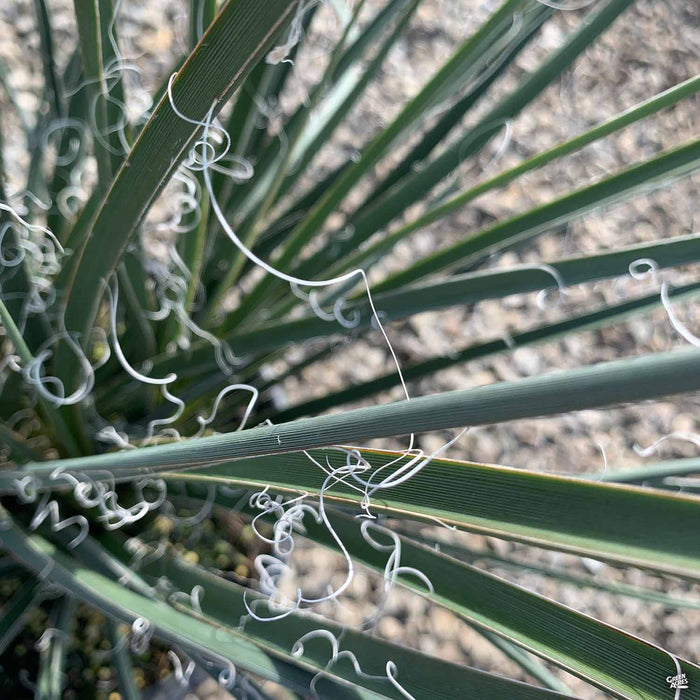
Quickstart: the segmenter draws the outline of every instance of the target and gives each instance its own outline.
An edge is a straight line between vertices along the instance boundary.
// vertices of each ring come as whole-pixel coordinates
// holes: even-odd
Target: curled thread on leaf
[[[167,542],[162,540],[154,547],[147,545],[138,538],[134,537],[127,540],[126,545],[127,549],[132,553],[132,559],[129,565],[130,569],[135,572],[145,565],[158,560],[165,554],[167,547]]]
[[[152,441],[156,428],[160,426],[169,425],[177,421],[184,411],[185,407],[184,401],[170,393],[166,385],[161,385],[160,388],[161,393],[166,400],[176,406],[176,409],[170,417],[150,420],[147,426],[146,436],[141,443],[141,448],[147,445]],[[176,439],[179,439],[179,433],[175,430]]]
[[[170,600],[177,600],[184,597],[194,610],[201,614],[202,613],[201,598],[204,593],[204,587],[198,584],[192,587],[192,589],[189,595],[180,591],[174,591],[170,596]]]
[[[564,2],[556,2],[552,0],[536,0],[540,3],[556,10],[569,11],[579,10],[587,7],[598,1],[596,0],[579,0],[575,2],[568,3]]]
[[[230,393],[237,390],[251,391],[251,398],[239,425],[237,431],[243,430],[252,411],[258,399],[259,393],[257,389],[251,385],[243,384],[233,384],[224,388],[218,393],[213,405],[212,410],[208,418],[205,418],[201,415],[196,418],[201,427],[194,437],[198,437],[202,435],[207,427],[215,418],[218,411],[221,400]]]
[[[190,660],[184,668],[178,655],[170,649],[166,655],[173,665],[173,669],[176,680],[182,687],[187,687],[189,686],[192,674],[195,668],[195,662]]]
[[[60,118],[52,121],[43,132],[43,137],[44,147],[48,147],[52,136],[57,133],[63,131],[73,131],[78,135],[69,139],[68,150],[56,155],[54,162],[56,166],[64,167],[73,164],[78,158],[80,154],[82,142],[85,138],[86,125],[82,120],[73,118]]]
[[[21,503],[26,504],[35,502],[38,495],[38,485],[36,477],[32,475],[27,475],[19,479],[15,479],[13,483],[16,496]]]
[[[642,457],[647,457],[655,453],[661,445],[670,440],[678,440],[688,442],[700,447],[700,435],[682,432],[674,432],[660,438],[644,449],[636,443],[633,448],[636,453]]]
[[[136,654],[143,654],[148,650],[154,631],[150,621],[142,617],[138,617],[133,621],[131,629],[132,634],[131,639],[131,650]]]
[[[291,652],[294,657],[299,658],[303,656],[305,649],[305,644],[315,639],[322,639],[328,641],[331,646],[331,655],[324,668],[315,675],[310,685],[310,689],[314,697],[318,697],[316,686],[320,678],[327,674],[341,659],[349,659],[357,676],[366,680],[388,680],[404,697],[414,700],[413,696],[406,691],[397,681],[397,668],[394,662],[389,660],[386,665],[386,676],[368,674],[363,671],[355,654],[348,650],[340,650],[340,640],[329,630],[321,628],[305,634],[294,643]]]
[[[600,482],[604,479],[608,469],[608,461],[606,451],[604,445],[600,442],[596,442],[601,454],[603,461],[603,468],[601,473],[595,481]]]
[[[68,543],[68,547],[72,549],[79,545],[87,536],[89,532],[89,524],[87,518],[82,515],[72,516],[62,520],[60,514],[59,505],[57,501],[51,499],[51,494],[47,492],[41,500],[29,525],[30,530],[36,530],[48,517],[52,532],[58,532],[72,525],[76,525],[80,528],[78,534]]]
[[[108,285],[104,286],[109,299],[109,310],[111,334],[113,350],[123,369],[133,378],[142,383],[161,386],[169,384],[173,382],[177,379],[177,374],[171,373],[162,378],[152,378],[138,372],[129,364],[123,352],[118,338],[117,323],[116,317],[119,294],[118,289],[118,281],[114,279],[113,284],[113,288]]]
[[[103,472],[108,484],[95,480],[90,476],[84,473],[72,473],[67,471],[62,467],[58,467],[49,475],[50,481],[62,480],[67,481],[73,489],[73,495],[80,506],[87,509],[98,508],[100,512],[98,519],[107,530],[114,530],[135,522],[143,518],[150,512],[157,509],[164,503],[167,492],[167,486],[165,480],[147,478],[136,481],[133,486],[137,502],[126,509],[118,503],[114,479],[111,472]],[[155,499],[150,501],[145,497],[144,492],[146,488],[154,489],[156,493]],[[102,472],[95,472],[96,476]]]
[[[50,199],[46,201],[43,200],[30,190],[25,188],[9,195],[7,200],[22,200],[27,199],[31,201],[33,205],[44,211],[48,211],[51,209],[52,203]],[[26,216],[29,212],[28,207],[21,205],[15,205],[15,208],[21,215]],[[21,206],[21,211],[17,207]]]
[[[671,325],[674,329],[682,338],[695,347],[700,347],[700,338],[690,331],[677,315],[671,301],[670,296],[671,285],[666,281],[660,281],[660,298],[664,309]],[[657,282],[659,277],[659,265],[655,260],[648,258],[641,258],[630,263],[628,270],[631,277],[637,281],[644,281],[649,280],[653,282]]]
[[[684,338],[687,342],[696,347],[700,347],[700,338],[690,331],[682,322],[678,317],[672,305],[669,295],[669,286],[667,282],[663,282],[661,286],[660,295],[662,303],[671,324],[676,332]]]
[[[118,431],[113,425],[108,425],[101,428],[96,432],[95,436],[97,440],[110,443],[122,449],[134,449],[137,447],[131,444],[126,433]]]
[[[34,648],[41,653],[46,652],[54,638],[66,639],[68,636],[66,632],[52,627],[50,627],[45,629],[41,636],[34,645]]]
[[[50,239],[55,247],[62,254],[66,252],[54,234],[49,228],[39,225],[34,225],[22,218],[14,208],[4,203],[0,202],[0,210],[7,212],[11,216],[22,226],[29,231],[43,234],[45,236]]]
[[[293,551],[294,545],[293,533],[295,529],[304,532],[303,523],[303,516],[308,513],[320,524],[321,520],[317,510],[311,506],[303,503],[308,494],[303,494],[284,503],[277,499],[273,499],[266,489],[250,496],[249,503],[251,507],[263,511],[253,518],[251,525],[259,539],[272,545],[277,556],[288,556]],[[273,526],[273,537],[269,538],[263,535],[257,528],[258,520],[262,517],[271,514],[277,515],[277,519]]]
[[[232,690],[236,686],[237,676],[237,670],[235,664],[229,659],[220,655],[208,651],[208,658],[204,659],[204,665],[208,668],[213,669],[220,668],[217,678],[218,683],[227,690]]]
[[[299,4],[289,29],[286,41],[282,44],[275,47],[267,54],[265,60],[267,64],[275,65],[285,62],[293,64],[289,56],[294,47],[298,45],[303,35],[303,24],[304,14],[309,11],[312,7],[318,4],[319,0],[303,0]]]
[[[628,267],[629,274],[635,280],[640,281],[654,278],[655,274],[658,270],[658,264],[653,259],[647,258],[641,258],[632,262]]]

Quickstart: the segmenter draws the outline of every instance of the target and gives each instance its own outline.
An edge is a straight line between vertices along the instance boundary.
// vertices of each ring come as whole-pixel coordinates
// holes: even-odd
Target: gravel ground
[[[511,124],[510,137],[497,163],[490,162],[501,143],[494,144],[460,171],[461,182],[470,183],[485,171],[494,172],[556,143],[700,71],[700,6],[693,0],[639,0],[569,72]],[[670,432],[697,432],[698,396],[692,394],[666,401],[472,429],[450,450],[449,456],[562,474],[598,473],[603,470],[604,454],[611,468],[644,463],[634,445],[646,446]],[[465,210],[413,236],[373,274],[382,275],[497,218],[509,216],[700,134],[700,102],[696,97],[479,199]],[[407,34],[390,55],[379,82],[374,84],[337,134],[333,145],[318,156],[312,177],[318,178],[368,139],[392,117],[496,4],[471,0],[424,0]],[[532,294],[436,313],[427,313],[390,328],[391,341],[405,363],[450,352],[462,345],[514,333],[586,308],[649,292],[652,285],[630,279],[578,287],[541,310]],[[411,387],[413,395],[464,388],[666,349],[682,344],[661,312],[607,329],[589,332],[536,348],[521,348],[501,358],[454,367]],[[697,178],[688,178],[574,222],[564,230],[541,236],[536,243],[492,260],[493,266],[540,261],[694,232],[698,207]],[[488,567],[499,574],[695,661],[700,657],[700,614],[554,583],[539,576]],[[394,591],[375,633],[433,654],[519,679],[529,677],[462,621],[416,597]],[[151,0],[145,3],[125,2],[127,21],[121,35],[129,36],[149,87],[169,71],[173,49],[182,43],[184,21],[183,2]],[[392,365],[380,337],[340,347],[329,361],[285,382],[286,395],[291,403],[390,371]],[[42,70],[36,58],[37,41],[29,0],[16,0],[0,7],[0,55],[8,65],[23,108],[34,108]],[[684,583],[485,538],[430,528],[430,535],[581,572],[676,593],[699,594]],[[282,104],[289,110],[323,69],[330,38],[339,33],[331,11],[320,10],[308,46],[299,58],[301,83],[292,85]],[[581,12],[559,12],[494,91],[495,96],[513,87],[521,76],[558,45],[580,19]],[[340,610],[331,606],[324,612],[358,626],[380,598],[380,587],[372,576],[359,572]],[[323,590],[336,562],[326,551],[299,547],[294,560],[306,588]],[[67,0],[50,0],[55,11],[59,53],[67,57],[74,29]],[[5,156],[11,175],[17,183],[27,159],[20,146],[9,142]],[[652,459],[696,455],[695,445],[671,440]],[[568,675],[560,674],[580,697],[594,699],[607,697]],[[419,437],[419,445],[429,451],[439,447],[452,432]],[[673,282],[698,278],[696,266],[668,274]],[[693,328],[694,309],[687,305],[678,311]],[[384,0],[367,0],[364,15],[370,16]],[[390,392],[379,401],[400,398]],[[7,115],[4,93],[0,106]]]

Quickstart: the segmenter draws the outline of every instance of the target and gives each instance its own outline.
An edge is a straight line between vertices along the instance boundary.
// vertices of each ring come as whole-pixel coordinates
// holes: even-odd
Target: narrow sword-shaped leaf
[[[695,532],[700,515],[700,499],[661,491],[472,463],[435,459],[407,481],[393,488],[377,491],[371,498],[371,511],[396,517],[440,521],[462,529],[590,557],[674,574],[700,581],[700,553]],[[327,476],[303,453],[293,453],[283,458],[266,456],[217,464],[194,471],[164,472],[168,481],[197,485],[218,484],[261,489],[267,487],[277,492],[319,494]],[[323,498],[359,509],[364,493],[330,481]],[[372,467],[364,477],[402,455],[398,453],[357,448]],[[345,465],[346,454],[337,449],[310,452],[318,464]]]
[[[472,627],[494,646],[526,672],[545,686],[569,696],[573,696],[571,689],[557,676],[552,672],[536,657],[528,653],[512,642],[473,624]]]
[[[518,165],[480,183],[430,209],[425,213],[364,250],[352,253],[357,246],[357,241],[353,235],[352,241],[340,241],[337,255],[347,256],[343,263],[344,268],[360,265],[363,260],[370,260],[378,254],[385,254],[395,245],[413,232],[434,222],[454,212],[484,194],[496,188],[505,186],[525,173],[538,169],[553,161],[579,150],[592,143],[659,111],[668,107],[700,90],[700,76],[696,76],[629,109],[589,130],[531,158],[526,160]],[[321,258],[320,252],[314,257]]]
[[[602,363],[584,368],[557,372],[514,382],[505,382],[353,410],[337,414],[297,420],[292,422],[139,449],[64,460],[50,460],[37,464],[28,464],[21,474],[48,475],[57,467],[71,471],[111,470],[118,478],[135,476],[153,470],[188,468],[252,456],[278,454],[333,445],[357,443],[376,438],[398,436],[457,427],[483,425],[658,398],[700,389],[700,351],[693,348]],[[0,492],[7,493],[18,473],[0,470]]]
[[[91,227],[91,234],[82,250],[75,253],[80,258],[74,278],[67,288],[65,323],[67,330],[81,333],[85,339],[93,325],[101,297],[102,281],[113,272],[137,226],[174,171],[191,147],[201,127],[180,118],[174,111],[166,94],[157,106],[116,176],[96,214]],[[255,64],[264,54],[293,11],[298,0],[270,0],[262,5],[256,0],[231,0],[218,15],[173,81],[172,90],[177,109],[195,122],[204,118],[214,104],[214,114],[218,112]]]
[[[426,575],[434,587],[434,593],[430,594],[424,584],[416,577],[404,576],[399,578],[401,584],[450,609],[470,622],[494,632],[549,660],[619,698],[660,698],[668,687],[665,679],[675,667],[673,657],[663,649],[491,574],[448,557],[400,535],[401,565],[414,568]],[[335,513],[331,520],[338,535],[354,558],[381,572],[385,568],[387,554],[371,547],[363,540],[356,519]],[[336,550],[337,546],[325,527],[309,520],[308,534]],[[682,660],[683,671],[700,682],[700,667]],[[385,535],[371,532],[376,541],[390,544],[391,540]],[[700,686],[691,697],[700,698]]]
[[[104,76],[104,59],[102,41],[101,9],[99,0],[73,0],[78,29],[81,56],[84,77],[87,82],[88,92],[90,96],[92,117],[91,128],[102,134],[106,133],[108,125],[107,104],[107,88]],[[98,169],[98,191],[104,192],[112,178],[112,157],[106,145],[99,138],[95,138],[94,146]]]
[[[337,636],[344,629],[339,648],[355,653],[363,672],[381,676],[386,674],[385,663],[391,659],[396,664],[398,680],[404,688],[416,698],[462,698],[466,695],[487,699],[540,697],[545,698],[561,698],[559,694],[511,681],[473,669],[439,661],[435,657],[429,658],[412,650],[382,641],[372,636],[361,634],[314,615],[291,615],[272,625],[250,619],[245,622],[243,630],[260,643],[291,649],[295,641],[312,630],[325,629]],[[243,603],[243,588],[210,574],[198,567],[189,567],[169,558],[165,558],[147,568],[153,576],[164,575],[174,582],[180,590],[188,591],[197,585],[203,585],[208,594],[202,597],[202,609],[204,616],[227,626],[236,626],[246,613]],[[332,667],[332,672],[348,682],[365,686],[389,697],[403,698],[386,681],[364,682],[355,676],[351,668],[349,674],[344,670],[345,664],[340,663]],[[328,641],[310,641],[304,647],[302,659],[318,668],[324,666],[329,657]],[[248,599],[252,602],[256,597],[248,592]],[[325,685],[319,682],[319,690]]]
[[[65,668],[67,652],[76,609],[77,601],[69,596],[63,596],[52,605],[47,632],[51,633],[40,648],[40,663],[37,681],[37,696],[45,700],[62,700],[65,681]]]
[[[29,580],[23,580],[18,590],[2,608],[0,612],[0,654],[4,653],[22,629],[28,616],[41,600],[43,585],[38,579],[33,578]]]
[[[558,283],[553,271],[569,286],[590,281],[629,274],[629,268],[632,263],[643,258],[652,258],[660,268],[700,261],[700,234],[693,235],[640,244],[591,255],[552,261],[537,265],[523,265],[493,270],[472,272],[433,282],[418,283],[373,296],[375,307],[385,320],[401,318],[427,311],[436,310],[516,294],[555,288]],[[340,334],[345,335],[349,330],[337,322],[324,320],[314,315],[289,321],[269,321],[256,328],[230,332],[223,337],[238,352],[254,355],[283,347],[291,343]],[[181,376],[190,376],[215,367],[214,355],[211,347],[200,343],[194,346],[186,359],[161,356],[154,359],[154,367],[161,373],[176,371]],[[344,313],[357,318],[355,329],[370,328],[373,316],[371,307],[365,299],[349,301],[343,308]]]
[[[700,167],[700,140],[696,140],[652,159],[624,170],[593,185],[577,190],[549,203],[507,220],[498,223],[474,235],[447,247],[399,272],[375,286],[376,291],[394,288],[446,269],[468,262],[475,256],[485,254],[531,237],[569,221],[584,214],[615,202],[637,191],[660,186],[667,183],[669,179],[688,175]]]
[[[52,28],[50,14],[45,0],[34,0],[34,6],[40,40],[41,56],[44,70],[45,84],[51,111],[54,118],[58,119],[63,116],[63,88],[57,72],[53,45],[55,36]]]
[[[255,637],[250,632],[257,625],[249,621],[242,632],[237,630],[241,617],[245,612],[242,589],[230,584],[227,589],[229,597],[225,616],[212,617],[183,612],[160,602],[147,599],[84,567],[59,551],[46,541],[36,536],[28,537],[10,523],[3,531],[3,541],[12,548],[14,555],[28,566],[40,571],[46,568],[47,561],[54,562],[46,578],[60,585],[115,619],[131,624],[138,617],[148,620],[158,637],[206,658],[229,659],[238,667],[269,679],[286,682],[294,689],[308,691],[311,674],[323,668],[328,657],[328,651],[320,645],[308,645],[309,651],[301,658],[297,659],[291,655],[291,646],[302,634],[318,627],[318,621],[300,617],[294,627],[280,625],[273,629],[263,623],[257,624],[268,635]],[[548,692],[470,669],[432,659],[406,649],[368,638],[364,638],[356,650],[362,663],[369,668],[389,652],[397,661],[406,660],[403,682],[420,688],[425,682],[432,684],[436,681],[427,674],[432,665],[439,677],[451,679],[437,697],[458,699],[462,688],[474,686],[487,698],[512,697],[524,700],[559,696]],[[330,670],[331,680],[319,685],[322,698],[402,698],[388,681],[371,681],[355,675],[353,670],[338,666]],[[223,580],[211,576],[213,583]],[[213,597],[211,586],[207,600]],[[239,594],[232,598],[234,589]]]
[[[667,594],[662,591],[621,583],[615,583],[605,580],[604,576],[589,577],[570,573],[565,570],[537,564],[533,564],[521,559],[497,555],[490,551],[472,549],[465,546],[412,537],[407,535],[411,539],[454,558],[473,564],[484,562],[497,566],[504,566],[511,569],[528,571],[559,582],[571,584],[580,588],[589,588],[606,592],[618,596],[634,598],[670,607],[700,610],[700,601],[687,597],[679,597]]]
[[[136,683],[133,668],[128,650],[123,642],[123,635],[120,631],[119,624],[112,620],[107,621],[110,642],[112,647],[112,664],[116,670],[119,683],[119,691],[124,700],[141,700],[142,695]]]
[[[700,458],[687,458],[655,463],[640,467],[617,470],[613,470],[603,475],[602,480],[611,482],[644,484],[649,483],[658,486],[665,478],[673,476],[682,476],[700,473]]]
[[[647,312],[659,306],[661,302],[659,294],[653,294],[635,300],[608,307],[586,314],[571,317],[559,322],[540,326],[531,330],[479,344],[472,344],[443,356],[434,357],[415,364],[402,367],[402,374],[405,381],[416,381],[452,366],[509,352],[521,347],[551,341],[573,333],[600,328],[624,320],[630,316]],[[273,422],[286,422],[305,415],[314,415],[331,408],[372,396],[401,384],[395,371],[372,380],[302,403],[269,415]],[[677,300],[696,296],[700,290],[700,282],[673,290],[669,297]]]

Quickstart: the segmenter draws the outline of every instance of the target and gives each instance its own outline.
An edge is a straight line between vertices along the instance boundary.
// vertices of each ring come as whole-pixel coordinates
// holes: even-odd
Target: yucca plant
[[[698,93],[700,76],[674,86],[562,143],[464,187],[450,175],[484,149],[632,5],[632,0],[601,0],[585,10],[564,42],[510,90],[496,89],[518,55],[558,10],[555,2],[505,0],[387,125],[319,182],[310,175],[315,158],[375,78],[420,5],[420,0],[387,0],[363,23],[364,0],[330,2],[341,28],[320,79],[292,111],[277,110],[318,4],[299,0],[191,0],[189,47],[144,111],[144,93],[120,44],[119,2],[74,0],[79,43],[64,67],[56,59],[49,6],[35,0],[45,81],[42,105],[33,118],[14,100],[30,149],[25,192],[12,193],[4,176],[0,196],[2,367],[0,427],[5,465],[0,471],[2,574],[7,599],[0,618],[0,652],[12,650],[33,610],[50,608],[34,683],[38,697],[60,698],[64,690],[69,639],[82,636],[75,617],[86,605],[106,617],[104,633],[121,698],[139,698],[132,660],[159,642],[183,684],[198,666],[238,697],[267,697],[269,680],[287,688],[290,697],[535,699],[572,695],[550,663],[617,698],[700,698],[700,667],[652,644],[489,573],[482,564],[488,553],[449,543],[441,548],[412,522],[469,531],[697,582],[700,572],[698,470],[693,459],[578,479],[442,458],[453,439],[431,454],[418,449],[417,434],[645,400],[700,389],[699,354],[690,348],[408,400],[415,383],[434,373],[664,308],[671,326],[693,346],[699,342],[674,312],[674,304],[700,291],[698,283],[673,287],[531,328],[526,332],[411,363],[392,350],[392,320],[529,292],[558,291],[603,278],[641,276],[700,261],[700,237],[691,234],[583,256],[494,269],[485,264],[593,210],[688,175],[700,165],[698,140],[653,156],[511,218],[491,222],[401,269],[385,265],[396,245],[482,196]],[[392,644],[371,633],[381,609],[363,632],[314,613],[321,602],[341,600],[358,566],[382,575],[385,594],[400,586],[459,616],[523,668],[531,683],[523,683]],[[335,337],[379,337],[393,363],[388,374],[283,407],[277,396],[280,383],[328,359]],[[173,529],[198,534],[211,513],[236,514],[259,536],[255,569],[246,582],[194,544],[185,552]],[[284,588],[295,542],[303,540],[331,549],[345,560],[320,594]],[[700,607],[696,599],[535,566],[536,570],[558,579],[684,609]],[[157,251],[147,217],[154,204],[172,213],[158,229],[170,235]],[[374,439],[402,437],[403,450],[355,448]],[[375,403],[382,391],[404,390],[404,400]],[[360,400],[376,405],[318,415]],[[532,563],[505,558],[509,566],[526,570]]]

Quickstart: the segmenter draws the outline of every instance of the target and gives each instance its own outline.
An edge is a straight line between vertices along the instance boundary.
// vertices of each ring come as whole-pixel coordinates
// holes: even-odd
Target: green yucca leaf
[[[526,672],[546,687],[569,696],[574,696],[569,687],[556,675],[552,672],[536,657],[504,638],[473,625],[473,628],[506,656],[513,661]]]
[[[700,139],[634,166],[595,184],[566,195],[554,201],[497,224],[442,250],[383,281],[376,286],[377,291],[393,288],[445,269],[467,262],[477,255],[483,255],[565,223],[588,212],[617,201],[637,191],[667,183],[672,178],[690,174],[700,166]]]
[[[150,469],[163,470],[201,466],[215,462],[261,455],[277,454],[340,444],[350,444],[381,437],[398,436],[470,425],[474,426],[599,407],[633,401],[647,400],[700,389],[700,375],[695,370],[700,360],[700,352],[693,349],[651,355],[603,363],[580,369],[563,371],[514,382],[505,382],[353,410],[338,414],[298,420],[293,422],[141,449],[57,461],[51,460],[27,467],[35,476],[48,475],[56,467],[88,473],[92,470],[110,470],[120,478],[136,476]],[[7,493],[16,474],[0,471],[0,491]]]
[[[123,642],[123,635],[117,623],[111,620],[108,622],[109,638],[113,651],[112,663],[116,670],[119,682],[119,687],[120,695],[126,700],[141,700],[142,695],[136,683],[130,656]]]
[[[27,617],[36,606],[40,603],[43,596],[44,584],[35,578],[27,579],[25,578],[17,591],[7,603],[2,607],[0,618],[0,653],[4,652],[23,628]]]
[[[62,102],[63,88],[57,70],[54,55],[54,37],[49,10],[45,0],[34,0],[34,6],[40,40],[40,50],[43,67],[46,90],[52,114],[56,118],[63,117],[64,109]]]
[[[361,220],[352,216],[348,222],[355,240],[367,231],[376,232],[412,204],[419,200],[467,157],[477,151],[502,127],[506,120],[519,112],[572,63],[581,52],[593,41],[631,4],[632,0],[612,0],[586,18],[581,27],[560,49],[501,103],[496,106],[476,127],[455,143],[437,158],[418,172],[411,174],[371,205],[360,210]],[[487,22],[403,111],[391,126],[386,129],[363,153],[359,162],[348,168],[299,225],[291,232],[277,261],[278,266],[284,269],[293,263],[304,246],[343,200],[349,191],[386,150],[397,133],[414,121],[414,110],[421,110],[432,102],[442,83],[450,77],[453,66],[459,66],[462,58],[470,59],[470,51],[477,48],[490,27]],[[256,286],[231,316],[231,324],[240,322],[261,304],[271,288],[279,282],[266,275]],[[506,14],[515,7],[509,0],[497,12]],[[502,17],[494,15],[489,22],[502,21]]]
[[[603,479],[611,482],[639,484],[648,483],[658,486],[666,477],[681,476],[700,473],[700,460],[696,458],[687,459],[679,459],[651,464],[636,468],[629,468],[621,470],[612,470],[604,475]]]
[[[405,381],[417,381],[447,368],[475,360],[488,358],[526,346],[555,340],[573,333],[596,329],[627,319],[631,316],[650,311],[662,303],[657,293],[634,300],[611,306],[586,314],[570,317],[556,323],[543,325],[505,338],[470,345],[452,352],[448,355],[433,357],[415,364],[404,366],[401,371]],[[334,407],[362,399],[393,388],[400,384],[397,372],[393,372],[330,394],[298,404],[270,416],[276,422],[286,422],[305,415],[314,415]],[[677,300],[695,296],[700,290],[700,282],[674,290],[671,297]]]
[[[375,305],[387,319],[409,316],[418,313],[517,294],[557,288],[559,282],[555,275],[567,286],[629,274],[630,265],[643,258],[652,259],[661,267],[680,265],[698,260],[700,233],[687,236],[618,248],[608,252],[546,262],[540,265],[523,265],[499,270],[468,273],[431,283],[416,283],[383,293],[379,292],[374,299]],[[306,337],[319,337],[340,330],[334,323],[315,318],[288,323],[291,330],[305,324]],[[371,324],[371,307],[363,300],[347,304],[345,309],[348,314],[358,315],[360,327]],[[228,338],[234,345],[239,342],[257,351],[255,341],[263,336],[264,329],[252,329],[237,336],[232,333]],[[285,324],[275,323],[278,342],[284,338]]]
[[[107,91],[104,76],[104,61],[102,24],[112,19],[102,16],[103,9],[109,9],[95,0],[74,0],[76,18],[78,26],[83,74],[87,84],[88,93],[95,106],[94,111],[95,128],[101,133],[105,133],[109,125]],[[98,169],[98,188],[104,192],[112,178],[113,168],[111,155],[107,146],[102,140],[97,139],[94,147]]]
[[[152,308],[146,284],[146,279],[141,250],[137,249],[136,251],[127,251],[117,269],[117,273],[121,292],[126,308],[125,321],[134,332],[131,343],[135,358],[143,360],[148,359],[158,352],[154,330],[143,312]],[[195,246],[197,237],[193,235]]]
[[[533,564],[523,559],[497,555],[490,551],[473,549],[460,544],[444,543],[422,537],[412,537],[408,535],[410,539],[442,553],[473,565],[484,563],[500,568],[505,568],[515,571],[528,571],[555,581],[574,585],[579,588],[589,588],[624,597],[634,598],[674,608],[685,609],[700,609],[700,602],[689,597],[678,597],[653,589],[621,583],[607,581],[600,577],[592,577],[569,573],[564,569],[555,568],[550,566]]]
[[[657,491],[505,468],[435,459],[408,481],[386,492],[378,491],[372,498],[373,510],[397,517],[439,520],[459,528],[610,561],[676,574],[696,580],[700,579],[700,561],[692,530],[700,512],[700,500]],[[216,483],[257,488],[269,487],[278,492],[320,494],[324,474],[304,453],[293,453],[281,460],[270,456],[226,462],[194,471],[165,472],[165,479],[194,484]],[[359,507],[363,493],[335,483],[325,490],[325,499]],[[400,453],[360,450],[375,470],[398,457]],[[336,467],[345,463],[345,454],[336,450],[310,453],[318,463],[324,464],[327,456]]]
[[[200,130],[199,126],[182,119],[175,114],[166,95],[156,108],[115,178],[91,225],[91,235],[81,252],[74,279],[66,289],[66,304],[65,325],[68,330],[87,334],[94,322],[101,296],[102,282],[116,267],[137,226],[181,160],[185,157]],[[262,7],[254,0],[231,0],[219,14],[174,80],[172,90],[177,109],[195,122],[202,120],[215,103],[214,113],[218,112],[255,64],[264,54],[296,5],[296,0],[271,0]]]
[[[190,0],[189,22],[190,34],[190,49],[194,48],[215,17],[217,9],[217,0]]]
[[[485,193],[508,184],[527,172],[540,168],[552,161],[579,150],[588,145],[659,111],[668,107],[700,90],[700,76],[696,76],[644,102],[567,141],[528,159],[522,163],[480,183],[436,206],[414,220],[402,226],[396,231],[366,249],[354,254],[350,254],[357,242],[354,237],[352,246],[347,243],[341,243],[340,254],[347,252],[349,256],[343,262],[344,268],[360,264],[365,260],[371,260],[379,254],[385,254],[395,245],[413,232],[432,223],[452,213]]]
[[[318,621],[300,616],[274,628],[264,623],[247,622],[247,635],[238,631],[241,616],[245,614],[242,589],[212,576],[202,615],[186,613],[168,605],[139,595],[84,566],[57,550],[48,541],[36,536],[27,537],[15,526],[8,523],[4,533],[5,541],[11,543],[14,555],[30,568],[41,572],[48,559],[53,562],[48,578],[116,620],[130,624],[139,618],[147,620],[159,637],[190,652],[219,662],[230,660],[236,667],[266,678],[284,682],[293,688],[303,691],[309,688],[310,674],[323,669],[329,653],[322,645],[308,643],[306,654],[297,660],[291,653],[292,644],[305,633],[318,628]],[[376,663],[392,659],[405,670],[400,680],[406,687],[433,688],[440,694],[435,697],[458,698],[464,688],[472,688],[484,698],[503,698],[503,692],[514,698],[558,697],[552,693],[470,669],[430,659],[407,649],[364,637],[353,647],[352,640],[358,633],[347,632],[343,643],[357,653],[362,666],[371,672],[376,670]],[[341,664],[329,670],[330,679],[319,685],[320,698],[401,698],[400,694],[387,682],[358,678],[352,669],[348,672]],[[209,602],[222,585],[226,585],[226,608],[215,617],[207,615]],[[450,681],[442,687],[436,685],[441,677]],[[342,628],[329,625],[338,636]]]
[[[48,700],[62,700],[65,675],[64,670],[72,626],[74,621],[77,602],[73,597],[63,596],[52,605],[49,620],[49,628],[51,632],[40,649],[40,663],[37,684],[37,695]]]
[[[551,693],[463,667],[459,671],[452,665],[432,659],[408,650],[350,630],[346,630],[341,639],[341,649],[355,653],[363,671],[382,676],[387,659],[393,660],[398,668],[398,679],[402,686],[416,697],[432,697],[439,698],[462,697],[465,692],[472,692],[478,697],[491,698],[504,697],[500,693],[516,698],[543,697],[562,697],[557,693]],[[164,558],[146,569],[153,577],[165,575],[183,590],[191,590],[194,586],[203,585],[210,594],[202,602],[202,611],[205,616],[227,626],[235,625],[246,612],[242,602],[242,588],[214,576],[197,567],[185,566],[172,559]],[[274,625],[248,620],[244,628],[254,640],[288,649],[303,635],[317,629],[326,629],[338,635],[341,627],[311,616],[293,615]],[[328,655],[327,640],[305,643],[304,661],[321,668]],[[380,685],[367,683],[367,687],[383,693],[390,697],[402,697],[386,687],[384,680]],[[343,665],[338,663],[337,671],[342,679],[359,684],[357,679],[343,673]],[[445,680],[439,681],[438,673],[445,673]],[[260,614],[266,616],[261,607]]]
[[[67,100],[66,117],[75,124],[90,121],[90,110],[87,85],[83,84],[83,69],[80,51],[76,49],[71,56],[62,76],[62,82],[72,93]],[[57,201],[60,192],[71,185],[71,176],[74,171],[73,149],[76,145],[74,132],[70,129],[64,129],[61,134],[56,147],[58,157],[52,165],[51,174],[48,185],[48,193],[52,201]],[[71,226],[74,222],[65,218],[60,211],[53,209],[47,213],[47,225],[64,245],[71,230]],[[78,146],[78,155],[85,152],[87,146],[81,142]]]

